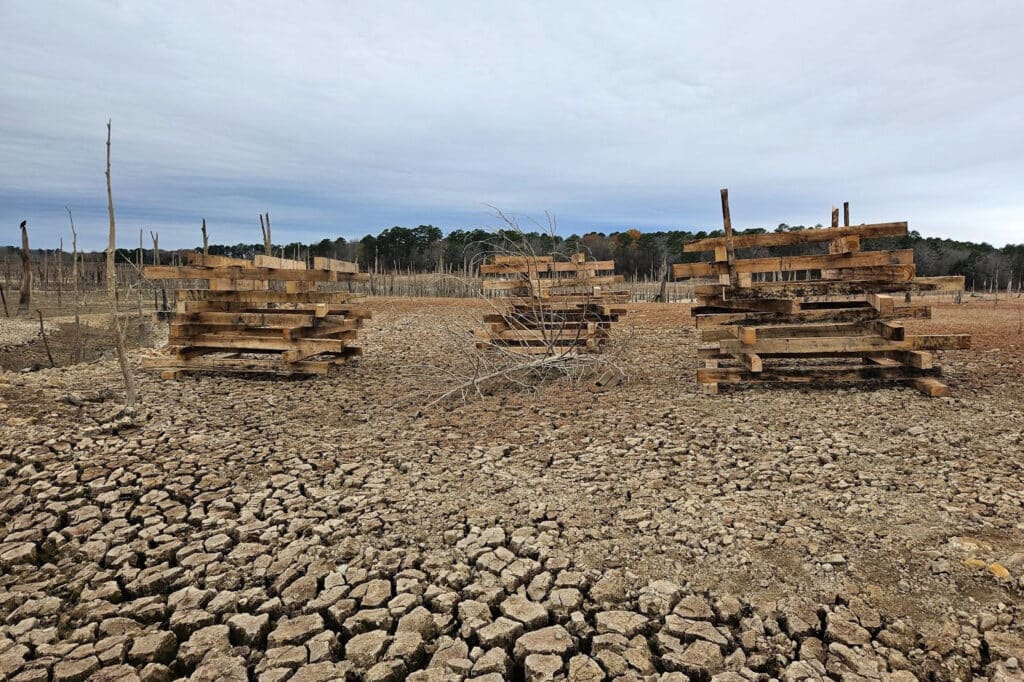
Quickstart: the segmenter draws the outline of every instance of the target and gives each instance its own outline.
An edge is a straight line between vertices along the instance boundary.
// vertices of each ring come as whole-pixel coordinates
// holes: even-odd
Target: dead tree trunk
[[[111,151],[111,121],[108,120],[107,129],[106,152],[106,181],[108,200],[109,225],[108,244],[106,252],[106,264],[107,270],[106,274],[108,294],[113,301],[116,297],[116,273],[115,260],[116,238],[115,218],[111,184],[111,165],[110,161]]]
[[[201,228],[203,244],[203,253],[204,257],[209,255],[208,240],[208,236],[205,218],[202,221],[202,226]]]
[[[78,363],[82,361],[82,345],[80,315],[80,303],[81,305],[79,274],[77,244],[77,234],[73,220],[73,215],[70,208],[66,206],[70,221],[73,241],[72,266],[72,277],[74,292],[75,343],[74,341],[73,363]]]
[[[27,311],[31,302],[31,283],[32,277],[31,262],[29,250],[29,241],[27,229],[27,221],[22,221],[20,225],[22,242],[21,254],[22,262],[22,278],[19,299],[19,309],[23,308]]]
[[[158,241],[158,233],[154,233],[153,231],[150,231],[150,234],[153,245],[153,265],[160,265],[160,259]]]
[[[126,391],[125,402],[122,414],[131,414],[134,410],[136,399],[136,389],[133,372],[129,364],[124,336],[125,330],[119,318],[117,298],[115,290],[115,296],[112,302],[112,327],[119,364],[123,377]]]

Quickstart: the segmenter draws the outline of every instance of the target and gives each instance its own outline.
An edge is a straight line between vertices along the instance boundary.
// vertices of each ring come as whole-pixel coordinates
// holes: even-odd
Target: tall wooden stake
[[[844,226],[849,227],[850,225],[850,217],[849,202],[844,200],[843,204]]]
[[[203,256],[209,256],[208,243],[208,236],[205,218],[202,221],[202,227],[201,227],[203,246]]]
[[[265,254],[269,256],[273,256],[272,247],[271,227],[270,225],[269,212],[268,212],[259,216],[262,235],[264,242]]]
[[[19,308],[29,309],[31,298],[31,284],[32,276],[31,261],[29,251],[29,241],[27,229],[27,221],[22,221],[20,225],[22,242],[21,254],[22,260],[22,279],[19,300]]]
[[[116,272],[115,261],[116,239],[115,217],[111,185],[111,122],[108,118],[106,148],[106,180],[108,200],[109,227],[108,244],[106,255],[107,272],[106,274],[108,294],[113,302],[116,297]]]
[[[721,197],[724,229],[726,238],[727,260],[730,284],[732,286],[738,286],[738,277],[735,271],[735,251],[728,196],[728,189],[724,187],[721,191]]]

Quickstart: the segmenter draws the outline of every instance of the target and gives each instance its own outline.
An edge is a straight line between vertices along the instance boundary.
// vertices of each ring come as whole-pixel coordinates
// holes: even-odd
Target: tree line
[[[433,224],[414,227],[394,226],[354,241],[339,237],[312,243],[295,242],[272,245],[276,255],[303,260],[321,256],[358,262],[366,270],[376,272],[457,272],[471,275],[500,241],[522,242],[539,255],[584,251],[598,260],[614,260],[616,272],[634,279],[662,279],[672,264],[707,259],[707,254],[683,253],[684,242],[723,235],[722,230],[679,230],[590,232],[563,237],[540,231],[458,229],[445,232]],[[918,276],[964,275],[968,289],[1010,288],[1019,291],[1024,273],[1024,244],[1012,244],[997,248],[989,244],[923,236],[913,230],[905,236],[866,241],[866,249],[914,249]],[[266,251],[263,243],[240,243],[232,245],[209,244],[209,254],[249,259]],[[740,250],[740,256],[794,255],[820,249],[827,249],[827,245],[797,245],[786,250],[776,248],[770,253],[758,249]],[[19,269],[20,249],[15,246],[0,247],[6,278],[17,275],[11,268]],[[33,249],[33,261],[39,269],[59,258],[71,258],[65,251]],[[139,249],[116,249],[116,263],[137,262]],[[796,231],[809,228],[782,224],[772,229],[754,228],[736,234]],[[181,250],[159,250],[160,264],[181,263]],[[83,253],[84,261],[98,264],[104,253]],[[143,262],[153,264],[154,249],[143,249]],[[103,274],[87,269],[97,281]]]

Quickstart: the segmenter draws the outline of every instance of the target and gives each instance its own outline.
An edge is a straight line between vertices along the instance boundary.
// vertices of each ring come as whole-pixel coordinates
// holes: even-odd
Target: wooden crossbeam
[[[232,281],[241,280],[297,281],[344,281],[345,273],[336,273],[327,271],[249,267],[217,267],[211,268],[191,266],[154,266],[145,266],[143,270],[144,278],[152,280],[167,279],[190,280],[206,280],[215,279]]]
[[[742,367],[697,368],[697,381],[702,384],[761,382],[810,383],[836,381],[865,381],[920,378],[931,373],[939,373],[939,367],[928,370],[922,370],[900,366],[850,365],[838,365],[792,368],[765,367],[758,373]]]
[[[229,266],[248,267],[252,267],[252,261],[245,259],[235,258],[217,255],[209,255],[198,252],[190,252],[187,256],[188,263],[193,266],[216,267],[225,267]]]
[[[622,275],[610,275],[606,276],[578,277],[557,278],[513,279],[483,279],[481,288],[486,291],[515,291],[525,289],[543,290],[558,287],[573,287],[594,286],[623,283],[624,279]]]
[[[964,281],[963,276],[947,276],[943,277],[917,277],[908,281],[860,280],[802,280],[753,283],[750,287],[740,288],[733,288],[720,284],[694,285],[694,294],[699,295],[727,295],[733,297],[777,297],[783,294],[792,297],[851,295],[865,295],[869,293],[963,291]]]
[[[863,267],[869,267],[903,265],[912,265],[914,261],[914,253],[912,249],[905,250],[853,252],[820,255],[737,259],[732,267],[739,273],[766,273],[829,269],[849,269]],[[672,272],[675,279],[712,276],[728,272],[728,264],[718,263],[683,263],[673,265]]]
[[[824,353],[866,353],[887,351],[940,350],[962,350],[970,347],[970,335],[962,334],[950,334],[948,335],[925,335],[907,336],[902,340],[890,340],[879,336],[807,337],[785,338],[759,338],[754,345],[744,345],[739,339],[723,339],[718,342],[721,353],[733,354],[745,352],[755,352],[763,356],[782,354],[812,355]]]
[[[298,260],[282,258],[264,255],[256,255],[253,260],[253,265],[258,268],[264,268],[288,270],[307,270],[306,263]]]
[[[907,222],[900,222],[865,224],[848,227],[812,229],[778,233],[733,235],[734,248],[769,247],[784,246],[807,243],[828,242],[834,239],[851,236],[858,236],[863,239],[907,235]],[[715,248],[728,245],[725,237],[715,237],[690,242],[683,245],[683,252],[694,252],[713,251]]]
[[[333,272],[350,273],[359,273],[359,267],[357,263],[317,256],[319,257],[314,257],[313,264],[313,268],[319,270],[328,270]]]
[[[480,266],[480,272],[485,275],[492,274],[517,274],[548,273],[614,271],[614,261],[591,261],[582,263],[566,262],[545,262],[514,264],[484,264]]]

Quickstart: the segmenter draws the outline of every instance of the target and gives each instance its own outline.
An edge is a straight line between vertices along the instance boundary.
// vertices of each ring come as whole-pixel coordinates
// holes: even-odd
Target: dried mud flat
[[[438,373],[425,366],[457,363],[468,340],[449,333],[481,312],[476,302],[375,300],[360,362],[325,380],[279,381],[202,376],[172,383],[138,372],[142,409],[135,426],[111,432],[100,429],[115,404],[87,400],[121,388],[115,362],[0,376],[0,679],[25,680],[318,680],[341,679],[802,680],[1023,679],[1024,475],[1024,336],[1018,332],[1019,305],[980,303],[937,307],[935,318],[915,327],[974,333],[974,351],[948,354],[944,362],[953,398],[928,399],[908,389],[741,390],[706,399],[694,385],[694,339],[685,306],[635,305],[617,337],[631,339],[624,358],[633,381],[598,393],[549,387],[539,393],[494,395],[463,405],[422,409]]]

